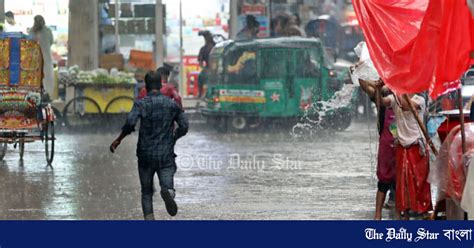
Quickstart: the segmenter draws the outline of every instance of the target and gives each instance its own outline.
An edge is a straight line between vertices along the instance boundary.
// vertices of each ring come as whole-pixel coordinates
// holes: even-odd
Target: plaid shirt
[[[136,100],[132,109],[128,116],[126,123],[121,130],[128,135],[135,131],[135,127],[138,121],[141,121],[139,132],[139,138],[137,146],[137,155],[140,159],[155,160],[165,160],[175,157],[174,150],[174,146],[177,140],[186,134],[188,130],[188,122],[181,108],[173,101],[160,93],[149,93],[144,99]],[[174,122],[178,123],[178,128],[174,131]]]

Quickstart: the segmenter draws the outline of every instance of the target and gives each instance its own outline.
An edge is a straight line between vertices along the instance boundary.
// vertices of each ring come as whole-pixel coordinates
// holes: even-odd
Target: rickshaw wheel
[[[64,108],[62,116],[63,118],[64,125],[68,127],[72,127],[74,123],[78,125],[96,124],[98,120],[97,119],[97,115],[101,116],[102,114],[101,108],[97,102],[91,98],[87,97],[78,97],[69,101]],[[86,102],[91,104],[88,106],[93,106],[94,110],[92,113],[86,113],[84,109],[77,108],[77,105],[82,105],[83,108]]]
[[[48,122],[45,126],[45,131],[44,129],[45,135],[44,139],[45,141],[45,150],[46,160],[49,166],[50,165],[51,165],[53,161],[54,156],[55,138],[54,122]]]
[[[25,143],[24,141],[20,141],[19,144],[19,150],[20,160],[23,160],[24,153],[25,147]]]
[[[229,123],[232,130],[237,131],[244,131],[248,126],[248,120],[246,117],[242,116],[233,116],[229,118]]]
[[[108,113],[110,109],[113,105],[113,104],[122,100],[132,101],[131,102],[133,103],[135,99],[131,97],[127,96],[120,96],[111,100],[107,105],[105,109],[104,113]],[[123,111],[123,113],[127,113],[131,111],[131,109]]]
[[[3,160],[6,154],[7,150],[7,143],[0,143],[0,160]]]

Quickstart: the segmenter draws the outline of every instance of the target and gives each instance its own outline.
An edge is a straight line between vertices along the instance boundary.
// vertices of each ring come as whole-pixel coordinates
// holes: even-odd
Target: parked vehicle
[[[15,149],[18,145],[20,160],[23,159],[26,143],[32,143],[36,141],[42,141],[45,146],[45,154],[48,165],[51,165],[54,157],[54,149],[55,137],[54,126],[55,116],[51,105],[45,102],[44,90],[42,82],[43,76],[43,57],[41,51],[40,44],[21,33],[2,33],[0,37],[0,146],[0,160],[3,160],[6,153],[8,144],[14,144]]]

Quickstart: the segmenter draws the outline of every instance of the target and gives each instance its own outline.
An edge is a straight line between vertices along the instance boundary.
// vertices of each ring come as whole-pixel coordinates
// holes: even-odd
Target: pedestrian
[[[282,37],[287,36],[288,32],[287,30],[289,27],[290,20],[289,17],[283,14],[281,14],[276,17],[273,22],[273,36],[271,37]]]
[[[198,78],[199,96],[200,98],[202,95],[205,82],[207,79],[207,71],[209,67],[209,57],[212,50],[216,44],[215,44],[213,36],[209,31],[202,31],[198,34],[203,37],[205,41],[205,45],[200,49],[198,57],[199,64],[202,70]]]
[[[290,17],[290,28],[289,26],[290,31],[288,32],[294,36],[306,37],[307,36],[305,31],[301,28],[301,20],[298,14],[291,14]]]
[[[162,86],[160,91],[163,95],[168,97],[175,101],[182,110],[183,108],[182,103],[182,99],[175,85],[169,83],[169,77],[171,73],[172,67],[169,65],[165,63],[163,67],[158,67],[157,72],[161,78],[161,82]],[[138,99],[142,99],[146,97],[147,96],[147,92],[146,87],[145,87],[141,89],[139,94]]]
[[[164,66],[157,69],[157,74],[161,75],[161,79],[162,87],[160,91],[163,95],[168,97],[175,101],[181,109],[183,109],[182,100],[181,96],[180,96],[176,86],[169,82],[169,77],[171,73],[171,69],[166,66]]]
[[[306,34],[302,29],[297,26],[297,18],[298,17],[284,13],[279,15],[278,15],[274,21],[273,33],[274,37],[294,37],[292,36],[304,37],[307,35]]]
[[[430,185],[427,181],[429,170],[429,152],[427,148],[425,140],[416,118],[419,118],[423,122],[424,115],[426,106],[425,99],[421,96],[414,94],[408,94],[409,103],[405,98],[394,95],[385,96],[382,101],[385,106],[393,109],[395,116],[397,135],[395,150],[396,158],[396,209],[399,216],[403,216],[404,220],[409,220],[409,211],[419,214],[425,214],[432,209],[431,192]],[[418,117],[413,114],[410,109],[413,106],[417,111]]]
[[[153,185],[154,175],[157,173],[161,189],[160,193],[165,203],[167,211],[171,216],[175,216],[178,211],[178,207],[175,201],[174,176],[177,168],[175,161],[176,156],[174,152],[174,148],[177,140],[186,135],[188,128],[188,122],[181,108],[173,101],[168,97],[163,96],[160,92],[161,86],[161,76],[156,72],[149,72],[145,77],[145,82],[148,94],[145,98],[135,101],[132,109],[128,116],[125,124],[119,137],[110,145],[110,150],[113,154],[117,148],[125,137],[134,132],[136,124],[140,120],[139,136],[136,153],[138,160],[138,168],[141,187],[142,201],[142,208],[145,220],[154,220],[153,201],[154,190]],[[174,131],[175,121],[178,127]]]
[[[4,28],[4,32],[23,32],[25,31],[22,25],[16,21],[14,16],[13,12],[9,11],[5,13],[5,18],[6,22]]]
[[[254,15],[247,15],[246,18],[246,25],[242,30],[238,32],[236,36],[236,40],[249,40],[257,38],[260,28],[260,23],[259,23]]]
[[[51,29],[47,27],[44,18],[40,15],[34,16],[34,25],[30,30],[30,34],[40,45],[43,57],[43,70],[44,74],[43,81],[43,86],[45,90],[49,97],[53,97],[54,87],[54,74],[53,61],[51,51],[51,47],[54,41],[53,35]]]
[[[377,173],[378,182],[377,186],[375,214],[374,219],[377,220],[382,220],[382,208],[383,208],[387,193],[389,190],[393,193],[395,186],[396,177],[395,156],[395,151],[393,147],[394,141],[394,137],[392,133],[392,130],[395,124],[395,116],[392,108],[379,105],[378,118],[379,146],[377,160]],[[368,81],[359,79],[361,89],[369,96],[372,101],[378,104],[377,98],[378,100],[382,96],[387,96],[392,94],[385,86],[383,92],[377,91],[377,82]]]

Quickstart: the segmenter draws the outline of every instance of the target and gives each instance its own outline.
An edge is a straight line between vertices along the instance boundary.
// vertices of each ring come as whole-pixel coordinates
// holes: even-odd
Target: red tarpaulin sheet
[[[434,98],[448,91],[459,87],[459,78],[468,68],[470,61],[470,54],[474,49],[474,44],[471,40],[473,29],[473,21],[466,2],[459,0],[369,0],[352,0],[361,27],[364,32],[371,57],[379,74],[388,86],[398,94],[409,93],[415,93],[430,90],[430,95]]]

